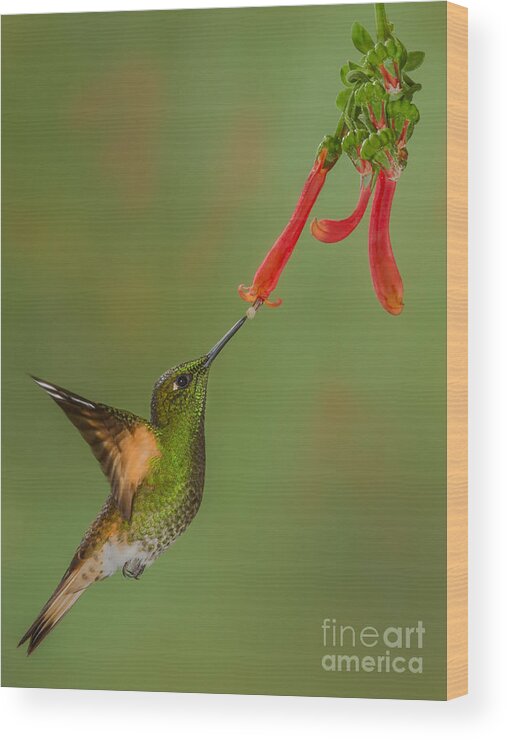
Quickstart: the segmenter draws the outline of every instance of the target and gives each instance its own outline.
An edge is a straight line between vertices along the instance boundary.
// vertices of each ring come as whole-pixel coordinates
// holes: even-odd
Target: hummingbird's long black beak
[[[246,314],[231,327],[231,328],[219,341],[209,352],[206,357],[207,357],[204,367],[209,367],[210,365],[224,347],[234,335],[243,325],[247,319]]]

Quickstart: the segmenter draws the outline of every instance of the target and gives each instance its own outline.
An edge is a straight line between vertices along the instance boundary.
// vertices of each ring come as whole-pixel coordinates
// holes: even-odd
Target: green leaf
[[[371,36],[364,26],[357,22],[355,22],[352,27],[352,41],[357,50],[364,54],[374,47],[374,43]]]
[[[348,101],[353,91],[352,87],[341,91],[337,97],[336,101],[336,105],[338,109],[345,111]]]
[[[406,65],[408,58],[408,53],[406,48],[402,42],[398,39],[396,39],[396,44],[398,47],[400,51],[399,56],[399,62],[400,68],[404,68]]]
[[[425,57],[425,53],[421,51],[413,51],[408,53],[405,68],[406,71],[411,71],[416,69],[421,66],[423,62]]]
[[[409,101],[411,101],[414,94],[422,89],[422,85],[418,83],[414,83],[413,85],[408,87],[404,87],[401,94]]]

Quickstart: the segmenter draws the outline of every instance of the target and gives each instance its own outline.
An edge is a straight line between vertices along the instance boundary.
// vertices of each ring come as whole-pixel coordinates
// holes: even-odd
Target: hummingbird
[[[21,639],[18,646],[29,640],[27,654],[31,654],[60,621],[89,586],[110,576],[120,569],[124,576],[137,579],[185,531],[197,514],[203,497],[205,473],[205,441],[204,426],[208,378],[211,365],[223,348],[242,326],[247,317],[243,315],[206,355],[167,370],[156,382],[152,391],[150,421],[125,411],[92,401],[52,383],[32,376],[35,381],[61,408],[89,445],[110,484],[110,493],[101,510],[85,534],[62,579],[34,622]]]

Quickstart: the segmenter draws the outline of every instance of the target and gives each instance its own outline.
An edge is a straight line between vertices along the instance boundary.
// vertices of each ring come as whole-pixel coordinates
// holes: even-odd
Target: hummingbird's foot
[[[146,566],[142,564],[140,560],[135,559],[127,562],[123,567],[122,572],[125,577],[132,578],[138,580],[144,571]]]

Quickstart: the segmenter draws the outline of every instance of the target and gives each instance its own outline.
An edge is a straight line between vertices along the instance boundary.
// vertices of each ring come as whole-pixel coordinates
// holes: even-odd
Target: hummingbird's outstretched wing
[[[56,385],[32,376],[36,383],[52,397],[79,431],[90,447],[111,485],[111,491],[123,518],[130,520],[134,495],[148,472],[150,463],[153,458],[161,455],[154,429],[149,422],[131,413],[93,402]]]

